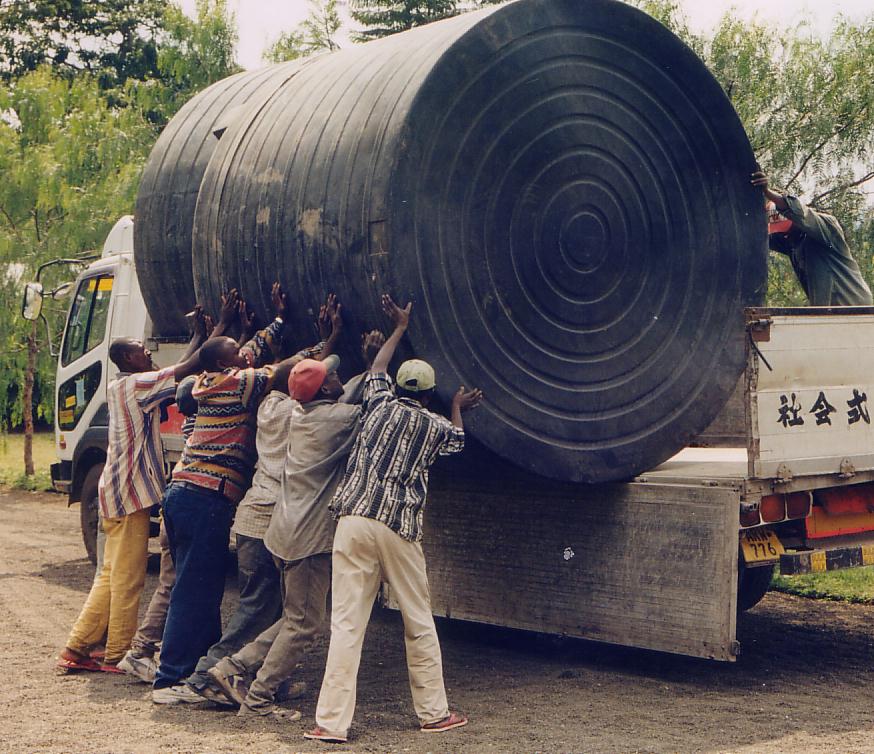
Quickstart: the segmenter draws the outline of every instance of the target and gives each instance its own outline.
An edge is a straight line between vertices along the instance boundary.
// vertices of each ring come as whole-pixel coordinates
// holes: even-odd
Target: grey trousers
[[[275,559],[281,578],[282,615],[276,622],[238,652],[226,659],[241,673],[251,674],[255,668],[260,667],[254,680],[250,686],[245,706],[254,712],[267,712],[272,708],[280,685],[292,676],[296,666],[311,643],[325,627],[327,598],[331,580],[331,553],[322,553],[291,562]]]
[[[161,552],[158,584],[152,596],[143,619],[131,643],[131,648],[136,655],[143,656],[153,656],[158,652],[163,634],[171,592],[175,581],[175,568],[170,552],[168,539],[162,516],[160,525],[159,542]]]
[[[274,558],[264,545],[263,539],[236,534],[239,598],[238,607],[228,622],[219,641],[211,646],[206,655],[200,658],[195,669],[186,682],[197,689],[210,684],[210,678],[207,672],[221,660],[255,639],[276,622],[281,614],[281,597],[279,572]]]

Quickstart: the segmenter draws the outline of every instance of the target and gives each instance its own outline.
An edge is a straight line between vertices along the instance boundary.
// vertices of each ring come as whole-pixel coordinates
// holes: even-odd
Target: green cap
[[[417,359],[414,359],[403,362],[397,371],[396,380],[398,387],[410,392],[421,392],[433,389],[436,384],[435,373],[431,365],[422,360]]]

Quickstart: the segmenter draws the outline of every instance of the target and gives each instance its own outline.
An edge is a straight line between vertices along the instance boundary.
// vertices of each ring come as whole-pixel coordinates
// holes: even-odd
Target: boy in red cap
[[[321,361],[306,358],[295,365],[288,380],[288,394],[294,401],[288,427],[288,442],[280,495],[264,538],[265,547],[272,553],[280,575],[282,614],[278,621],[238,652],[225,658],[208,671],[216,686],[231,700],[240,705],[239,714],[294,720],[300,718],[300,712],[280,709],[275,703],[279,687],[291,677],[304,652],[323,627],[330,584],[331,552],[335,525],[330,514],[329,505],[358,430],[361,408],[342,401],[344,390],[337,373],[339,358],[332,355]],[[385,339],[377,331],[367,335],[364,342],[365,358],[369,364]],[[250,687],[246,681],[260,664],[260,669]]]

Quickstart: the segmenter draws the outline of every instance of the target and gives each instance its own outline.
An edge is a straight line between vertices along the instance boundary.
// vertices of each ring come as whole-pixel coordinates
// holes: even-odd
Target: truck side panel
[[[547,485],[519,484],[517,480],[484,488],[435,474],[426,515],[425,547],[435,615],[729,661],[738,653],[735,639],[738,539],[738,491],[700,486],[629,483],[577,489],[574,496],[552,493]]]

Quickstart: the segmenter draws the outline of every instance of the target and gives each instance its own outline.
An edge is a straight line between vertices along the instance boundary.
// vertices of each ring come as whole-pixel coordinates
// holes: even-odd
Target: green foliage
[[[317,53],[333,51],[340,48],[334,39],[342,24],[338,10],[338,0],[309,0],[309,15],[294,31],[284,33],[264,52],[263,59],[270,63],[278,63],[312,55]]]
[[[156,38],[168,0],[7,0],[0,4],[0,75],[8,81],[48,64],[70,76],[82,71],[94,74],[103,88],[121,85],[129,77],[142,79],[158,75]]]
[[[163,20],[164,32],[158,54],[158,69],[176,95],[183,94],[183,101],[198,91],[215,82],[241,70],[234,59],[238,36],[234,17],[228,12],[226,0],[196,0],[197,18],[193,20],[186,16],[179,6],[171,4],[166,10]]]
[[[438,20],[456,15],[465,8],[458,0],[350,0],[350,15],[355,22],[366,27],[353,35],[356,41],[364,41],[389,35]]]
[[[20,389],[23,382],[26,356],[23,343],[30,326],[19,314],[22,281],[33,279],[39,265],[53,258],[78,256],[100,247],[104,236],[120,214],[131,211],[141,166],[154,138],[154,130],[135,106],[110,107],[96,76],[81,74],[70,80],[45,66],[0,87],[0,112],[5,114],[0,126],[0,218],[0,264],[5,272],[0,282],[4,304],[0,309],[0,353],[4,369],[0,370],[0,414],[11,426],[21,422]],[[51,420],[53,406],[51,401],[54,364],[48,351],[45,332],[40,325],[41,351],[36,374],[37,418]],[[44,308],[52,333],[57,333],[62,321],[61,305],[48,301]],[[48,289],[74,273],[68,269],[51,270],[45,284]]]
[[[132,211],[141,169],[162,124],[196,91],[238,70],[234,61],[235,25],[223,0],[199,0],[197,20],[187,19],[178,7],[163,0],[113,0],[109,2],[18,3],[0,8],[0,27],[15,38],[0,41],[0,146],[0,341],[0,423],[6,428],[20,425],[24,415],[21,403],[26,363],[25,338],[31,327],[19,316],[23,283],[33,279],[39,265],[53,258],[79,256],[100,248],[108,231],[120,216]],[[45,326],[38,324],[39,348],[34,387],[34,416],[52,422],[55,361],[49,351]],[[56,346],[68,303],[46,299],[43,309]],[[74,277],[78,270],[56,266],[42,276],[46,290]],[[152,50],[149,67],[135,67],[130,49]],[[56,65],[30,66],[32,61],[54,61]]]

